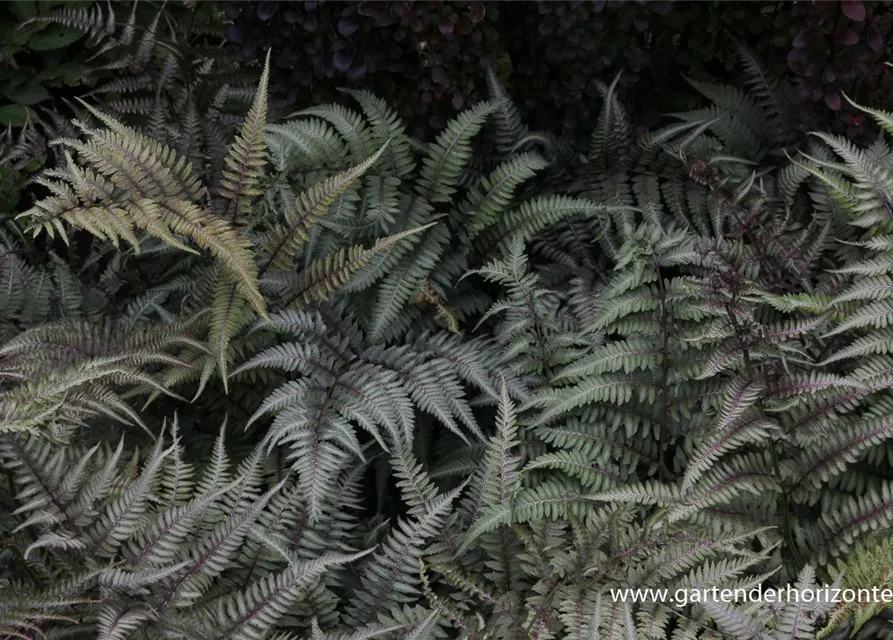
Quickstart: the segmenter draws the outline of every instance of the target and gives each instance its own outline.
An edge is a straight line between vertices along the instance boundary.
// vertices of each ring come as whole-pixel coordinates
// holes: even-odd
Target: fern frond
[[[246,224],[251,207],[251,199],[263,192],[256,187],[262,170],[266,163],[266,149],[264,135],[267,112],[270,51],[268,51],[261,76],[252,105],[238,135],[224,161],[225,168],[223,172],[219,190],[220,196],[227,200],[226,208],[221,215],[233,223],[242,225]]]
[[[259,315],[266,318],[266,302],[258,290],[257,268],[250,251],[250,243],[225,221],[215,217],[195,202],[203,198],[205,190],[183,158],[177,158],[174,151],[125,126],[116,120],[86,107],[109,128],[104,131],[81,127],[89,138],[88,142],[61,141],[65,146],[80,151],[82,157],[92,165],[96,172],[80,171],[70,159],[67,169],[48,173],[57,181],[43,180],[45,184],[62,196],[45,199],[19,216],[31,219],[31,227],[36,233],[40,228],[61,230],[60,219],[116,242],[120,237],[139,247],[131,228],[135,226],[176,247],[190,251],[175,235],[186,235],[201,247],[211,252],[236,279],[238,289]]]
[[[419,182],[416,188],[417,193],[432,202],[448,202],[455,191],[461,174],[471,157],[470,141],[480,130],[489,115],[493,112],[495,107],[487,102],[482,102],[469,109],[464,111],[448,123],[445,129],[438,137],[423,159]]]
[[[379,254],[389,251],[403,238],[420,233],[437,223],[430,224],[377,240],[372,248],[352,247],[346,251],[342,250],[334,255],[314,262],[302,276],[298,286],[299,293],[291,301],[306,305],[314,301],[325,300],[333,293],[345,285],[350,277],[367,265]]]
[[[499,216],[505,209],[518,186],[535,175],[535,172],[547,166],[544,160],[536,153],[523,153],[515,156],[495,169],[490,175],[483,179],[480,187],[470,191],[463,206],[471,216],[471,220],[467,222],[470,242],[486,228],[496,223]]]
[[[298,196],[294,209],[286,212],[285,217],[286,228],[275,232],[270,240],[269,256],[262,268],[262,272],[270,268],[282,270],[291,269],[291,264],[298,252],[309,240],[308,232],[326,213],[330,206],[357,180],[371,167],[376,163],[389,145],[385,143],[378,151],[355,167],[329,178]]]

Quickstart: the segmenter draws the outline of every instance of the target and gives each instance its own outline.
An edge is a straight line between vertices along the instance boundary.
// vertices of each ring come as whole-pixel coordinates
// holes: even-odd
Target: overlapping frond
[[[181,249],[194,251],[177,238],[185,236],[217,258],[223,268],[232,275],[240,292],[260,315],[266,315],[266,304],[257,286],[257,268],[249,249],[250,243],[227,222],[211,214],[201,202],[205,196],[205,188],[193,173],[191,165],[173,151],[115,120],[88,107],[108,128],[101,130],[81,125],[88,141],[64,140],[60,142],[88,163],[90,168],[80,169],[69,155],[67,168],[48,172],[42,182],[54,195],[38,202],[20,216],[27,219],[35,234],[41,230],[66,236],[61,220],[115,243],[123,240],[139,248],[140,242],[134,232],[138,229]]]

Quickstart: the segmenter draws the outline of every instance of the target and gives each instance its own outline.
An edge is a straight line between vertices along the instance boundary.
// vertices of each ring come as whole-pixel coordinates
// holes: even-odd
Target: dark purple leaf
[[[274,60],[274,63],[277,68],[283,69],[292,67],[297,59],[297,53],[290,48],[286,48],[279,53]]]
[[[862,22],[866,16],[866,9],[863,3],[859,0],[844,0],[841,4],[842,11],[848,18],[856,22]]]
[[[464,97],[459,94],[455,94],[452,99],[451,103],[454,109],[458,110],[462,108],[464,104]]]
[[[826,83],[833,83],[836,79],[836,74],[832,68],[828,67],[824,72],[823,77]]]
[[[340,50],[335,53],[333,57],[333,65],[336,70],[343,73],[349,69],[353,60],[353,55],[349,52],[345,50]]]
[[[812,38],[813,33],[814,33],[812,29],[807,28],[800,31],[794,39],[791,45],[795,48],[800,49],[807,47]]]
[[[469,10],[468,14],[468,18],[472,24],[476,24],[482,21],[486,17],[487,9],[482,3],[478,2],[472,5]]]
[[[658,2],[649,3],[648,6],[651,10],[658,15],[663,16],[667,16],[673,11],[672,2],[662,2],[658,1]]]
[[[805,53],[803,49],[791,49],[788,54],[787,61],[789,68],[794,72],[799,74],[802,70],[804,65]]]
[[[300,20],[299,16],[297,12],[290,10],[288,10],[283,13],[283,23],[290,25],[296,24]]]
[[[359,23],[355,17],[342,17],[339,21],[337,28],[340,34],[347,37],[355,33],[359,28]]]
[[[317,73],[323,77],[330,79],[334,77],[334,71],[333,60],[327,57],[322,57],[318,62],[317,69]]]
[[[347,76],[351,81],[355,82],[361,80],[365,75],[367,70],[367,66],[365,62],[361,60],[350,67],[347,72]]]
[[[233,43],[241,43],[243,40],[243,36],[241,30],[236,25],[230,25],[224,32],[224,36],[227,41]]]
[[[300,18],[301,25],[306,32],[313,33],[317,30],[318,24],[318,20],[316,16],[312,14],[305,14]]]
[[[257,54],[257,42],[251,42],[243,45],[241,51],[244,59],[253,59]]]
[[[872,26],[869,30],[868,39],[868,43],[870,48],[875,52],[880,52],[884,47],[884,43],[883,38],[877,28]]]
[[[854,31],[850,29],[845,29],[847,30],[840,31],[836,33],[835,38],[837,42],[846,46],[850,46],[859,43],[859,38],[858,34]]]
[[[313,74],[309,69],[303,68],[299,68],[294,70],[293,70],[291,78],[294,83],[302,86],[306,86],[312,83],[313,79]]]
[[[368,18],[372,18],[377,26],[382,27],[389,27],[394,24],[397,24],[398,20],[396,16],[388,10],[388,5],[382,0],[364,0],[357,8],[357,13]]]
[[[225,17],[229,20],[235,20],[242,12],[242,7],[237,4],[233,3],[229,3],[226,7],[225,12]]]
[[[452,36],[454,28],[453,22],[446,18],[441,18],[439,22],[439,30],[442,35],[447,36]]]
[[[446,120],[443,115],[439,114],[435,114],[429,118],[429,124],[432,128],[437,129],[442,129],[446,124]]]
[[[827,106],[834,111],[839,111],[841,108],[841,101],[840,94],[836,91],[831,91],[824,94],[824,99]]]
[[[372,2],[367,0],[359,3],[357,7],[357,13],[362,16],[375,18],[382,14],[387,12],[387,5],[381,2]]]
[[[273,0],[266,0],[257,4],[257,15],[259,19],[266,22],[270,20],[276,13],[278,8],[277,3]]]
[[[444,80],[445,76],[445,72],[443,68],[438,66],[433,69],[431,73],[431,78],[434,83],[439,84]]]

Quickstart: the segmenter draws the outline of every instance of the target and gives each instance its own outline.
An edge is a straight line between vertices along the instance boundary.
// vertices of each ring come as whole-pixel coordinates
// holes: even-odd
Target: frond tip
[[[251,209],[251,199],[263,193],[257,186],[262,170],[266,163],[266,147],[264,133],[267,114],[270,50],[268,50],[265,60],[264,67],[252,105],[238,135],[224,161],[225,165],[220,185],[220,194],[227,202],[223,217],[240,224],[245,224]]]

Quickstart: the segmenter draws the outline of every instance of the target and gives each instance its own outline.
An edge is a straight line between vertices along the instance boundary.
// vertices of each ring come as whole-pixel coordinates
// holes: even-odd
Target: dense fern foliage
[[[750,82],[744,89],[692,81],[708,105],[637,138],[614,83],[601,86],[600,116],[586,149],[529,129],[492,72],[489,99],[460,112],[433,140],[411,139],[394,109],[370,92],[344,91],[344,99],[276,119],[268,104],[269,59],[239,121],[225,117],[209,61],[187,83],[173,72],[184,61],[146,53],[147,86],[161,86],[146,112],[84,101],[53,146],[59,160],[35,181],[43,196],[3,225],[0,241],[0,635],[13,638],[426,639],[893,638],[882,604],[621,601],[614,589],[815,588],[831,582],[853,588],[891,587],[893,339],[888,319],[893,281],[893,154],[885,141],[864,149],[825,133],[806,135],[786,108],[790,91],[768,78],[753,53],[739,49]],[[892,136],[893,115],[858,106]],[[55,18],[81,24],[97,17],[73,12]]]
[[[58,147],[48,146],[48,141],[76,134],[71,119],[85,115],[77,99],[87,99],[115,117],[147,125],[145,132],[156,139],[165,137],[164,124],[190,132],[180,138],[179,152],[194,161],[190,148],[195,138],[202,137],[220,159],[226,126],[240,117],[252,93],[252,81],[235,72],[237,65],[220,50],[223,29],[212,4],[184,2],[162,3],[131,0],[113,3],[62,2],[58,3],[12,2],[5,7],[13,14],[4,16],[4,36],[12,36],[2,52],[17,76],[28,76],[21,105],[3,107],[5,115],[14,106],[22,110],[16,122],[3,120],[4,130],[0,135],[3,175],[18,183],[26,200],[41,193],[23,180],[42,166],[65,164]],[[15,60],[16,44],[30,37],[34,51],[18,50],[25,59]],[[55,74],[69,86],[51,92],[44,87]],[[47,68],[35,69],[20,65],[34,64],[37,51],[44,57],[36,59]],[[210,111],[216,117],[200,118],[202,111]],[[63,57],[74,49],[78,52],[71,60]]]

